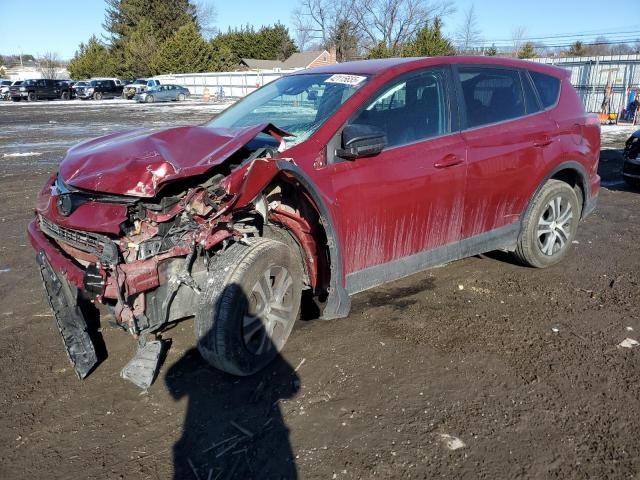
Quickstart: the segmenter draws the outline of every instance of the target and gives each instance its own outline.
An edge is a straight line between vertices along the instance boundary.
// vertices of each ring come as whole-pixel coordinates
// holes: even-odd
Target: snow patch
[[[7,153],[3,154],[3,158],[12,157],[22,157],[37,156],[42,155],[42,152],[17,152],[15,153]]]
[[[629,348],[629,349],[634,347],[640,345],[640,342],[634,339],[630,338],[626,338],[617,345],[624,348]]]
[[[457,437],[451,435],[445,434],[440,434],[440,439],[448,449],[453,450],[457,450],[465,447],[466,445],[462,440]]]

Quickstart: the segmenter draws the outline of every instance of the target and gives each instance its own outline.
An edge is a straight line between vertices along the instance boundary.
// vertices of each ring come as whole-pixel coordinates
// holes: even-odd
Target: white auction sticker
[[[353,75],[343,74],[335,74],[330,77],[323,82],[330,83],[343,84],[352,86],[356,86],[367,78],[364,76]]]

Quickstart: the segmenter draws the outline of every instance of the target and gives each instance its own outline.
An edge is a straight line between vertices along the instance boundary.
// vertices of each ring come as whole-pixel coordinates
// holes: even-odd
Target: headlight
[[[20,87],[20,91],[26,91],[26,87]]]
[[[88,88],[86,91],[86,93],[91,94],[94,92],[94,88]]]

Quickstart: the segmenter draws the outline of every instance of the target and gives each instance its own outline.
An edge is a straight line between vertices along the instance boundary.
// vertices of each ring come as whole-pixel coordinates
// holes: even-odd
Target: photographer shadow
[[[170,367],[165,377],[167,387],[174,400],[189,399],[181,437],[173,446],[174,468],[174,479],[288,479],[298,478],[294,455],[279,401],[294,397],[299,390],[300,380],[291,365],[279,354],[264,370],[247,377],[235,377],[210,367],[200,355],[197,348],[188,351],[174,364]]]

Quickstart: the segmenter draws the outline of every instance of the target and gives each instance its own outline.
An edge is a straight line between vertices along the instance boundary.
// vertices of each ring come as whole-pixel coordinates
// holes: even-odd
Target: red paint
[[[335,280],[343,285],[346,274],[445,245],[517,222],[539,185],[564,161],[578,162],[587,173],[592,198],[599,190],[597,167],[600,144],[599,127],[592,117],[585,114],[564,70],[536,63],[483,57],[438,57],[419,59],[394,59],[340,64],[313,69],[314,73],[368,74],[372,78],[333,114],[309,139],[283,152],[307,177],[323,201],[334,223],[342,259],[343,277]],[[326,165],[326,146],[352,116],[376,92],[399,75],[425,68],[451,64],[485,64],[527,69],[563,78],[560,99],[556,108],[524,117],[389,149],[374,157]],[[204,127],[180,127],[157,131],[138,131],[114,134],[80,144],[70,150],[59,170],[64,181],[81,189],[152,198],[165,183],[210,171],[263,131],[281,140],[287,134],[268,124],[235,129],[215,129]],[[247,207],[277,175],[291,181],[273,159],[258,159],[238,168],[222,183],[230,197],[220,211],[212,215],[197,198],[200,229],[197,240],[209,249],[236,232],[226,226],[232,210]],[[38,210],[53,221],[69,228],[118,234],[117,226],[126,218],[126,207],[94,202],[82,206],[68,217],[59,216],[47,186],[38,198]],[[283,212],[274,211],[271,219],[291,229],[303,249],[313,285],[318,281],[316,272],[324,272],[311,227]],[[157,287],[157,256],[144,262],[132,262],[123,267],[129,294]],[[35,249],[45,250],[56,269],[66,269],[70,278],[81,281],[81,272],[31,224],[28,231]],[[181,214],[187,203],[187,198],[166,215],[150,214],[149,219],[160,223]],[[170,255],[186,255],[187,247]],[[115,292],[107,288],[109,297]]]

